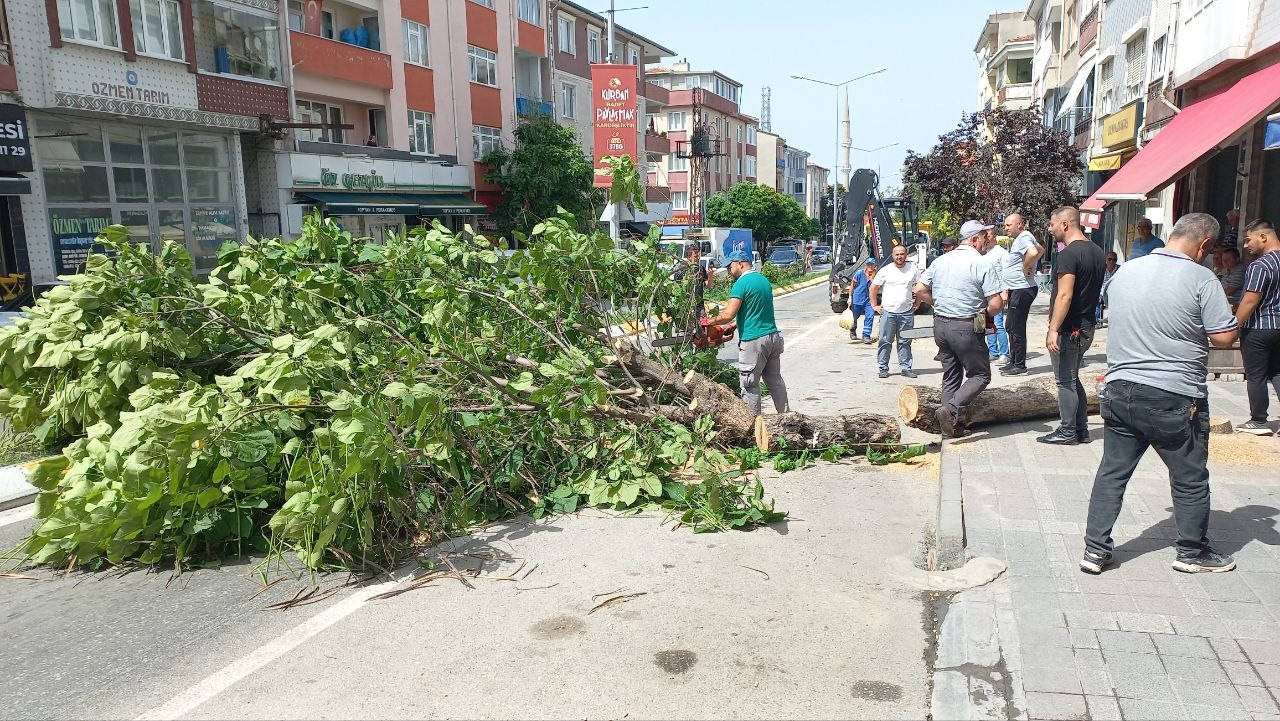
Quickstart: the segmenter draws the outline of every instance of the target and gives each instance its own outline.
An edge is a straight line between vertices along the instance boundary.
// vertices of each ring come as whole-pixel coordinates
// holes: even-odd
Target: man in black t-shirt
[[[1056,379],[1061,426],[1052,433],[1036,438],[1039,442],[1061,445],[1072,445],[1089,440],[1087,425],[1087,400],[1084,387],[1079,378],[1079,370],[1085,355],[1093,341],[1096,309],[1105,275],[1105,254],[1099,246],[1088,239],[1079,224],[1079,212],[1075,207],[1065,206],[1055,210],[1050,219],[1049,230],[1055,241],[1067,244],[1057,255],[1046,346],[1049,350]]]

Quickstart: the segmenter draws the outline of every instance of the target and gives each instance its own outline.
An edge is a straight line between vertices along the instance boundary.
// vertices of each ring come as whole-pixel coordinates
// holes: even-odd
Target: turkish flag
[[[304,7],[304,23],[303,30],[305,33],[320,36],[323,32],[322,12],[323,6],[323,0],[305,0]]]

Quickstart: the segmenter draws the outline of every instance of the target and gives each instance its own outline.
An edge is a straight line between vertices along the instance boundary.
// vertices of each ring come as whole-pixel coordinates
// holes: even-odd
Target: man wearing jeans
[[[923,274],[915,289],[917,301],[934,306],[934,338],[943,368],[941,404],[934,414],[944,437],[965,436],[965,412],[968,405],[991,381],[990,362],[985,342],[985,317],[992,317],[1002,309],[1001,286],[998,276],[982,256],[985,245],[985,233],[990,227],[978,221],[968,221],[961,227],[961,243],[955,250],[936,259]]]
[[[1268,421],[1269,404],[1268,385],[1280,396],[1280,239],[1271,223],[1264,220],[1257,220],[1247,225],[1244,246],[1256,259],[1248,265],[1236,318],[1244,329],[1241,344],[1251,419],[1237,427],[1238,431],[1260,435],[1270,435],[1272,431]]]
[[[742,400],[757,414],[761,411],[760,380],[765,380],[776,411],[780,413],[789,411],[787,388],[781,374],[781,356],[784,350],[783,336],[776,326],[772,286],[766,278],[754,269],[751,256],[746,251],[734,251],[727,256],[728,272],[735,281],[725,308],[708,323],[715,326],[738,318],[739,348],[739,369]]]
[[[1006,313],[1002,310],[993,317],[992,324],[995,332],[986,335],[986,342],[989,352],[989,359],[993,362],[1004,359],[1006,361],[1010,353],[1008,335],[1006,331],[1005,320]],[[994,226],[986,232],[984,258],[991,266],[1003,284],[1004,267],[1009,253],[1003,246],[999,245]],[[1002,297],[1007,306],[1007,286],[1004,286]]]
[[[1050,354],[1056,381],[1061,424],[1054,432],[1037,438],[1038,442],[1059,445],[1072,445],[1088,441],[1086,392],[1078,376],[1084,356],[1092,344],[1096,309],[1105,273],[1105,255],[1101,248],[1086,237],[1079,223],[1079,212],[1075,207],[1065,206],[1054,211],[1050,219],[1049,229],[1056,242],[1066,243],[1057,259],[1046,346]]]
[[[1042,248],[1032,233],[1027,230],[1025,220],[1020,213],[1011,213],[1004,220],[1006,232],[1013,240],[1005,260],[1003,280],[1008,293],[1007,309],[1005,313],[1005,326],[1008,336],[1008,363],[1001,368],[1002,375],[1018,375],[1026,373],[1027,333],[1026,327],[1029,314],[1039,290],[1035,280],[1035,267],[1043,253]]]
[[[1104,448],[1090,498],[1081,571],[1097,575],[1113,560],[1112,530],[1121,510],[1125,488],[1142,456],[1152,446],[1168,468],[1177,534],[1175,570],[1186,572],[1223,572],[1236,567],[1232,557],[1213,551],[1207,535],[1210,512],[1208,457],[1209,419],[1206,378],[1209,346],[1231,347],[1240,329],[1212,272],[1198,263],[1218,236],[1218,221],[1199,212],[1182,217],[1173,228],[1166,246],[1121,266],[1108,287],[1111,313],[1107,351],[1109,367],[1100,403],[1104,424]]]
[[[901,375],[907,378],[916,378],[912,365],[911,339],[902,337],[901,332],[914,328],[914,314],[919,304],[914,298],[914,288],[919,279],[919,272],[914,264],[907,261],[907,250],[905,245],[896,245],[892,252],[892,264],[882,269],[875,275],[870,292],[871,302],[875,313],[881,316],[881,325],[877,355],[880,378],[888,378],[888,367],[893,340],[897,338],[897,352]]]

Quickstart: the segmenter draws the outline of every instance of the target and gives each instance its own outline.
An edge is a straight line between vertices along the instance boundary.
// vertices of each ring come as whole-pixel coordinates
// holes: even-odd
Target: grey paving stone
[[[1095,609],[1088,608],[1085,601],[1085,594],[1073,592],[1071,593],[1059,593],[1059,604],[1062,611],[1067,612],[1083,612]],[[1096,609],[1098,610],[1108,610],[1106,609]]]
[[[1268,640],[1280,638],[1280,624],[1266,621],[1240,620],[1232,618],[1223,619],[1227,631],[1226,635],[1241,640],[1245,639]]]
[[[1023,688],[1028,692],[1050,692],[1055,693],[1078,694],[1082,693],[1081,684],[1073,668],[1029,666],[1022,668],[1022,678]]]
[[[1230,661],[1220,661],[1220,662],[1230,681],[1237,686],[1264,686],[1258,675],[1254,670],[1253,666],[1246,662]]]
[[[1180,703],[1157,700],[1128,698],[1122,697],[1117,700],[1126,719],[1158,719],[1164,721],[1186,721],[1189,717],[1187,712]]]
[[[968,719],[971,715],[968,679],[963,673],[956,671],[936,671],[933,675],[933,688],[931,700],[931,710],[933,718],[948,719]]]
[[[1032,666],[1041,667],[1071,667],[1074,661],[1074,654],[1071,648],[1061,646],[1043,645],[1038,646],[1023,644],[1021,648],[1021,660],[1024,667]]]
[[[1240,620],[1275,621],[1275,619],[1265,605],[1258,603],[1219,601],[1212,601],[1216,610],[1215,614],[1227,619]]]
[[[1143,597],[1143,596],[1181,599],[1181,594],[1175,585],[1163,580],[1126,580],[1126,584],[1129,593],[1135,597]]]
[[[1192,721],[1221,721],[1225,719],[1244,718],[1246,713],[1243,709],[1239,709],[1216,706],[1192,705],[1183,705],[1187,716]]]
[[[1069,629],[1070,641],[1071,646],[1077,649],[1099,649],[1100,645],[1097,638],[1096,633],[1093,629]]]
[[[1080,581],[1081,589],[1086,593],[1100,594],[1127,595],[1129,590],[1125,581],[1118,578],[1107,578],[1100,576],[1092,576],[1086,575]]]
[[[1209,659],[1215,659],[1216,655],[1208,640],[1202,637],[1169,635],[1165,634],[1154,634],[1152,638],[1160,654],[1164,656],[1182,656]]]
[[[1259,664],[1255,664],[1254,669],[1262,680],[1265,686],[1273,690],[1280,689],[1280,665]]]
[[[1072,635],[1066,628],[1049,626],[1019,626],[1019,640],[1023,646],[1047,645],[1052,646],[1075,646]]]
[[[1174,627],[1176,634],[1183,635],[1213,637],[1231,637],[1229,630],[1224,622],[1216,618],[1200,616],[1190,616],[1185,618],[1177,617],[1170,618],[1171,623]]]
[[[1066,621],[1063,613],[1025,612],[1020,611],[1015,608],[1015,612],[1017,623],[1019,628],[1040,625],[1063,628],[1066,627]],[[1224,628],[1222,635],[1228,635]]]
[[[1264,688],[1247,686],[1236,687],[1236,689],[1246,710],[1257,713],[1280,713],[1280,709],[1277,705],[1271,693]]]
[[[1247,661],[1236,640],[1228,638],[1209,638],[1209,643],[1214,650],[1218,658],[1224,661]]]
[[[1168,619],[1161,615],[1152,613],[1126,612],[1116,611],[1115,616],[1121,631],[1146,632],[1157,634],[1171,634],[1175,631]]]
[[[1067,628],[1087,628],[1105,630],[1118,630],[1118,625],[1113,615],[1107,612],[1089,611],[1067,611],[1063,613]]]
[[[1134,596],[1133,599],[1138,612],[1158,614],[1164,616],[1191,616],[1195,615],[1188,603],[1180,597],[1158,597]]]
[[[1088,719],[1088,712],[1084,696],[1071,694],[1030,692],[1026,693],[1028,716],[1033,719]]]
[[[1054,593],[1059,590],[1056,585],[1053,578],[1047,577],[1024,576],[1020,577],[1011,578],[1011,584],[1015,593],[1021,592],[1026,593]]]
[[[1229,683],[1229,679],[1217,660],[1212,658],[1177,656],[1162,656],[1161,660],[1170,678],[1225,684]]]
[[[1088,709],[1089,718],[1093,721],[1123,721],[1118,701],[1114,696],[1085,695],[1085,699]]]
[[[1089,593],[1086,588],[1086,592],[1082,594],[1085,610],[1123,612],[1133,613],[1137,610],[1132,598],[1126,595],[1114,595]]]
[[[1172,684],[1176,695],[1184,706],[1197,705],[1212,705],[1222,708],[1243,710],[1243,702],[1233,686],[1228,683],[1213,683],[1188,679],[1179,679]]]
[[[1164,668],[1159,656],[1152,654],[1111,651],[1102,651],[1108,670],[1114,678],[1118,675],[1151,674],[1165,675]]]
[[[1202,574],[1199,579],[1209,598],[1216,601],[1222,601],[1256,603],[1260,602],[1259,598],[1250,587],[1245,578],[1238,574],[1229,573],[1225,574]]]
[[[1141,632],[1098,630],[1097,635],[1101,649],[1105,651],[1122,651],[1126,652],[1154,654],[1157,650],[1152,641],[1150,634]]]
[[[1280,639],[1273,639],[1269,642],[1250,639],[1241,639],[1238,643],[1241,648],[1250,661],[1256,664],[1271,664],[1280,665],[1280,643],[1277,643]]]

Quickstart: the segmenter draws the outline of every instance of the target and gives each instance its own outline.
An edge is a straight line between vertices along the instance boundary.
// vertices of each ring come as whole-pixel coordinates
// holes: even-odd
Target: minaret
[[[843,173],[842,181],[847,189],[849,186],[851,170],[850,157],[852,145],[849,101],[846,87],[841,117],[841,124],[840,128],[841,138],[840,144],[842,150],[841,167],[836,169],[837,178]]]

